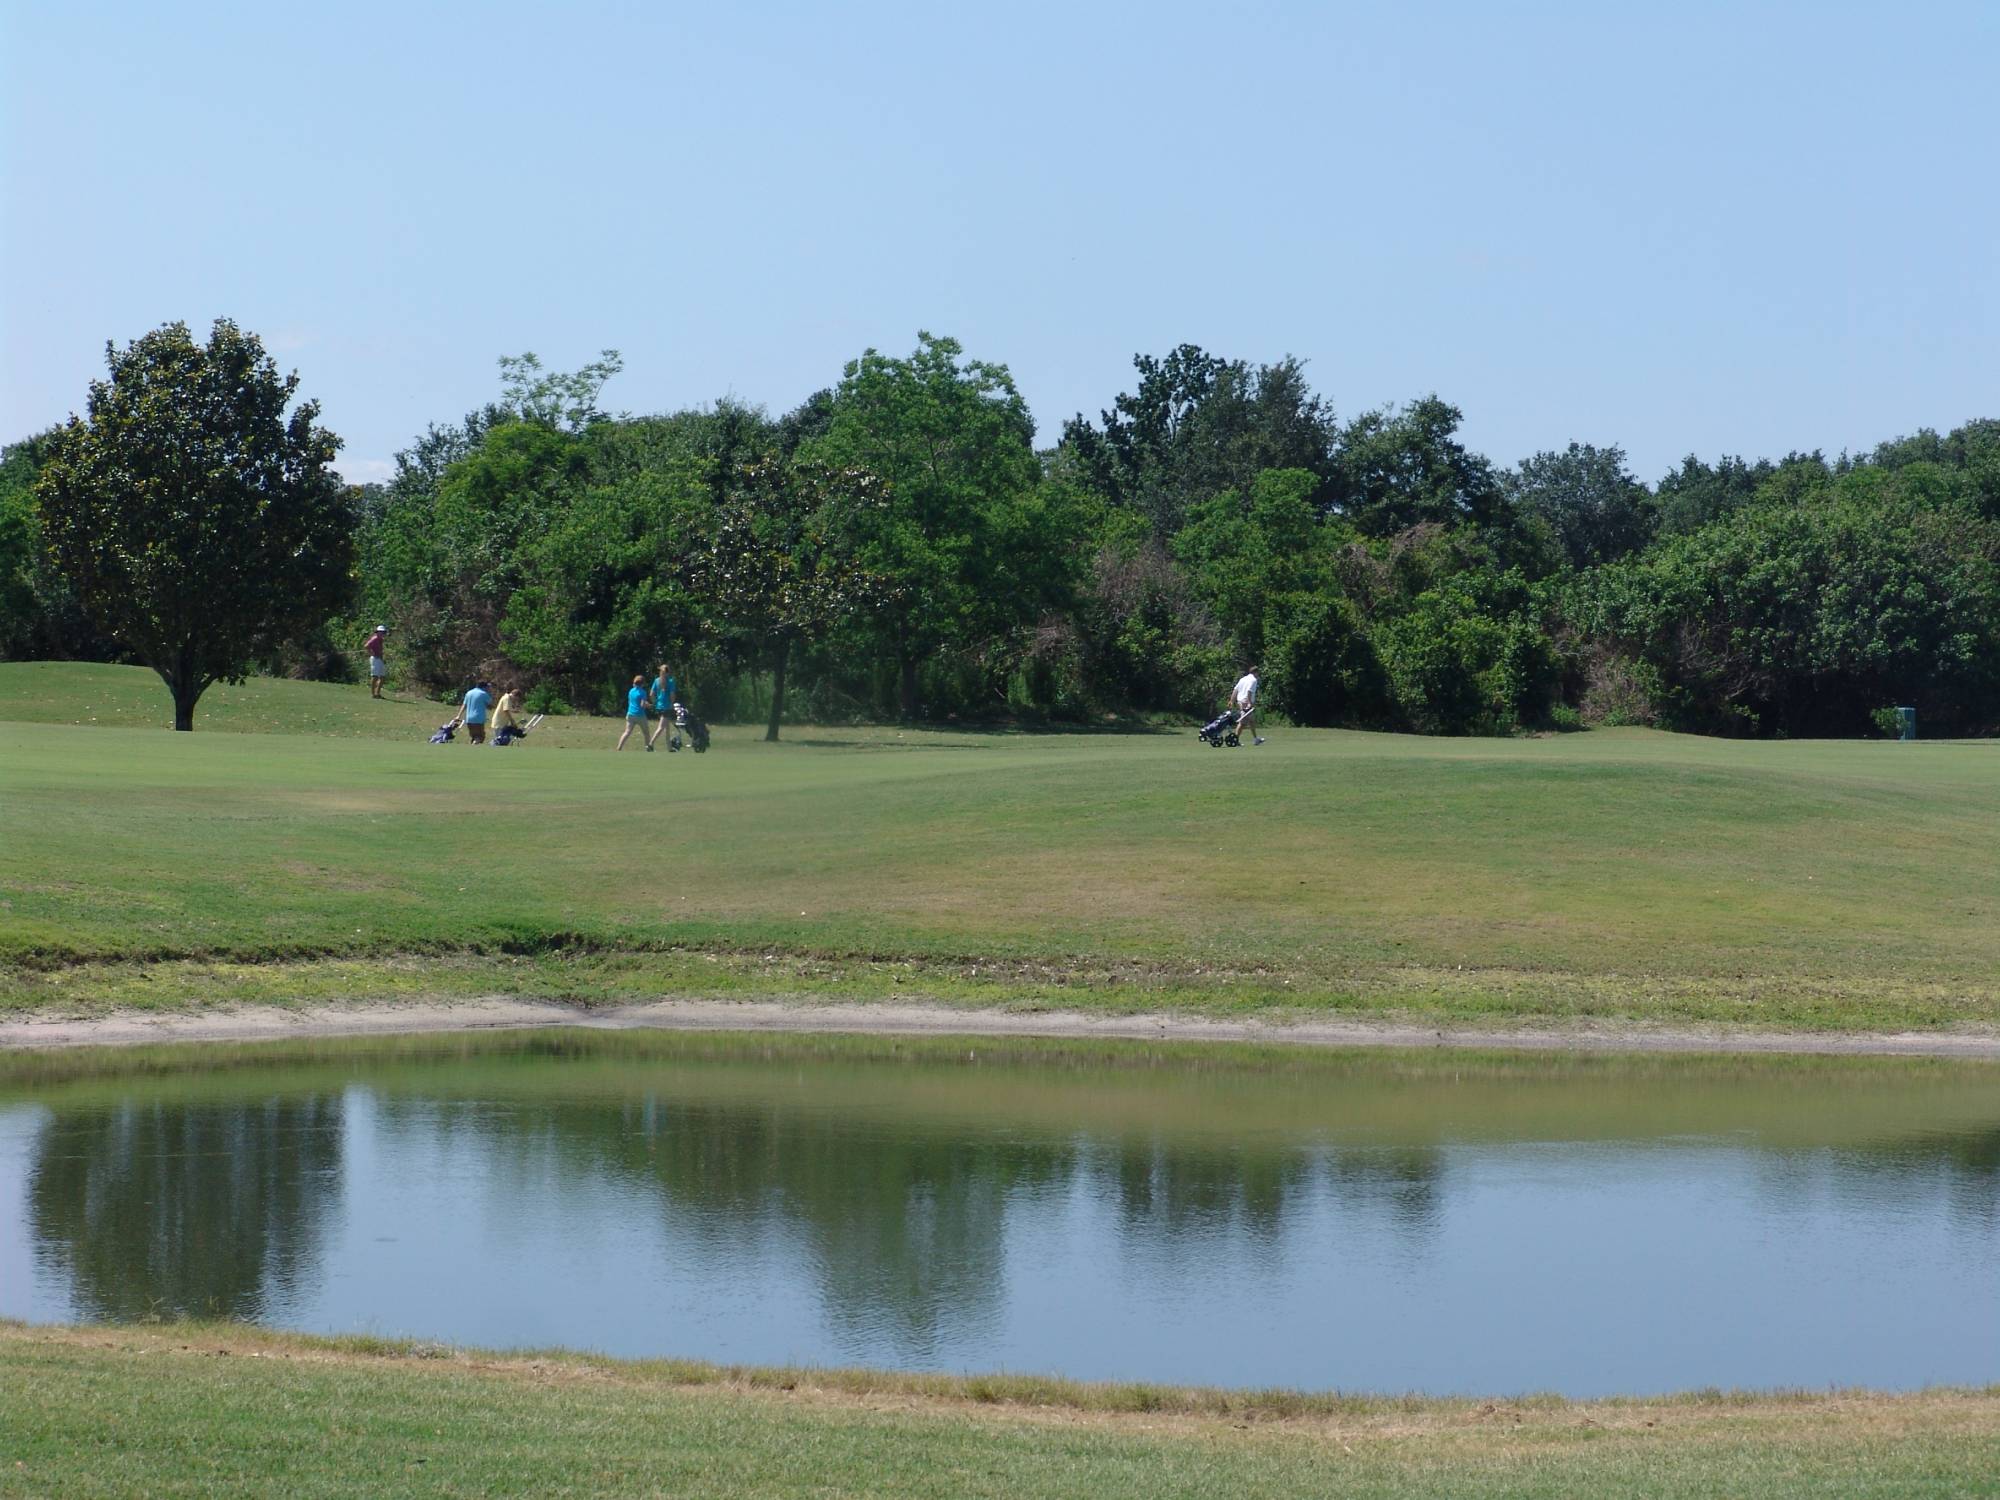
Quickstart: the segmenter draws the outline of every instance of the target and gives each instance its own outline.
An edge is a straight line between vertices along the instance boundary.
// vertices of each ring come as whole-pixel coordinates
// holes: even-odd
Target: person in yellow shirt
[[[525,731],[517,716],[522,709],[517,685],[508,685],[492,711],[492,726],[496,734],[501,728],[511,729],[517,736]]]

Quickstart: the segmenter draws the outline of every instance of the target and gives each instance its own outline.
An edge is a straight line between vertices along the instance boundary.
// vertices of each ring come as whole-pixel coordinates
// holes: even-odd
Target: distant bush
[[[1412,729],[1435,734],[1505,734],[1545,718],[1560,689],[1560,671],[1553,642],[1539,625],[1527,587],[1517,572],[1461,574],[1419,595],[1408,610],[1378,627],[1374,637],[1399,715]]]
[[[1322,593],[1292,595],[1271,603],[1266,614],[1266,670],[1272,684],[1269,701],[1277,711],[1298,725],[1384,724],[1393,717],[1388,681],[1356,608],[1344,597]]]
[[[2000,525],[1982,516],[1977,501],[1929,464],[1913,464],[1899,471],[1856,470],[1798,495],[1772,495],[1632,560],[1586,574],[1583,627],[1656,673],[1661,717],[1676,727],[1711,732],[1839,735],[1860,733],[1885,699],[1910,703],[1951,731],[1984,727],[2000,709]]]
[[[1582,687],[1578,709],[1582,722],[1607,727],[1651,727],[1659,721],[1657,672],[1647,664],[1608,647],[1596,646],[1586,652],[1582,667]]]
[[[564,715],[574,712],[572,707],[551,684],[544,683],[536,686],[528,691],[523,698],[523,705],[530,714],[541,713],[552,715]]]

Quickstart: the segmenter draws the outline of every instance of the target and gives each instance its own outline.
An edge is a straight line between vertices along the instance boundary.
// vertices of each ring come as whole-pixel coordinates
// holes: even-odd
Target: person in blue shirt
[[[659,665],[658,674],[651,685],[651,707],[660,724],[649,740],[649,749],[660,739],[666,737],[672,730],[675,722],[673,713],[677,690],[676,679],[670,674],[668,665],[664,662]]]
[[[625,725],[614,749],[621,751],[636,726],[645,751],[651,752],[654,748],[646,727],[648,689],[644,675],[634,675],[628,694]]]
[[[481,680],[468,690],[463,700],[461,715],[471,743],[477,745],[486,743],[486,726],[491,705],[493,700],[489,684]]]

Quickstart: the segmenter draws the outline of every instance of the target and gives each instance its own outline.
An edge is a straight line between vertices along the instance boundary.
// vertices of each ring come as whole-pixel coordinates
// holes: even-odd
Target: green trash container
[[[1900,728],[1899,741],[1914,741],[1916,737],[1916,712],[1913,706],[1897,706],[1896,712]]]

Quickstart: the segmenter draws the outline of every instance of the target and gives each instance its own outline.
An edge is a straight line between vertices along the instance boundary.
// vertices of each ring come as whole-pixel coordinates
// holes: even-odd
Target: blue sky
[[[565,369],[616,346],[628,362],[607,403],[642,413],[733,395],[781,410],[828,383],[866,346],[905,352],[924,327],[1010,366],[1048,439],[1128,386],[1131,355],[1188,341],[1254,361],[1298,354],[1342,415],[1435,390],[1465,409],[1467,439],[1502,463],[1573,440],[1622,444],[1649,481],[1684,454],[1839,448],[2000,412],[2000,5],[1084,4],[108,4],[0,1],[0,442],[78,410],[104,349],[168,320],[235,316],[320,398],[351,475],[370,478],[430,420],[451,420],[497,393],[496,357],[529,349]]]

